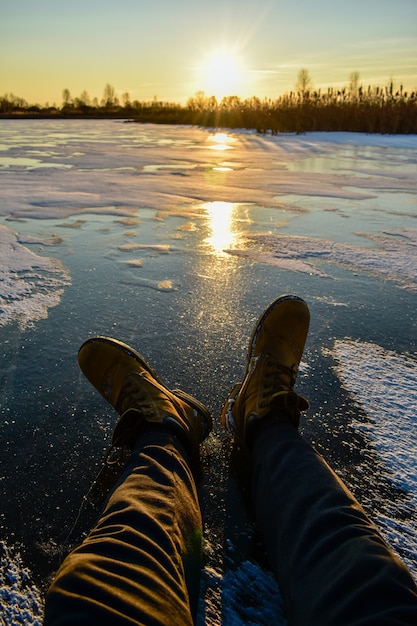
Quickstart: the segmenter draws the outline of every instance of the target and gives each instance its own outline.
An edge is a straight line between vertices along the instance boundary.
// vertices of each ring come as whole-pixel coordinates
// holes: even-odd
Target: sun
[[[218,50],[207,55],[200,68],[201,74],[202,89],[206,94],[210,96],[214,95],[218,100],[226,96],[235,95],[239,95],[238,92],[241,87],[244,80],[244,68],[240,60],[232,51],[226,50]]]

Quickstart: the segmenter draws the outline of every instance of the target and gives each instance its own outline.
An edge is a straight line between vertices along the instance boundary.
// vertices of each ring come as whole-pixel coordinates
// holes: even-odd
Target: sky
[[[307,68],[314,89],[348,85],[351,74],[358,71],[360,84],[386,86],[392,78],[397,89],[401,84],[408,90],[417,88],[417,0],[203,0],[70,0],[0,0],[0,96],[12,93],[33,104],[62,104],[63,89],[68,89],[73,99],[85,92],[92,98],[102,99],[105,85],[110,83],[119,98],[128,93],[130,100],[148,101],[155,99],[183,104],[198,91],[221,98],[227,96],[275,98],[294,89],[300,68]]]

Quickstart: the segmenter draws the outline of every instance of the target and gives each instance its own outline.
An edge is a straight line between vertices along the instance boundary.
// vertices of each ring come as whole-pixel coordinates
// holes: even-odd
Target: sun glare
[[[218,151],[223,151],[231,149],[233,147],[229,144],[234,142],[233,138],[225,133],[217,132],[209,138],[214,143],[210,147],[210,149]]]
[[[201,67],[201,75],[202,87],[205,93],[210,96],[214,95],[217,99],[221,99],[226,96],[237,95],[244,79],[244,69],[240,61],[232,52],[225,50],[220,50],[207,56]]]

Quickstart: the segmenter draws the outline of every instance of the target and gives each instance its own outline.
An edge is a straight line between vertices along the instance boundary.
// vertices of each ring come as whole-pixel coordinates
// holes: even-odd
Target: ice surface
[[[0,280],[0,325],[4,357],[2,401],[5,459],[0,482],[12,486],[5,496],[19,503],[38,489],[42,510],[29,516],[29,530],[19,538],[31,545],[23,558],[12,539],[19,530],[4,523],[1,528],[11,539],[2,543],[0,590],[5,623],[41,623],[42,600],[23,561],[44,536],[59,542],[59,508],[64,512],[62,524],[72,515],[68,499],[81,479],[86,459],[64,466],[62,455],[55,457],[54,473],[46,463],[54,448],[77,449],[88,441],[100,457],[97,428],[110,437],[112,418],[103,417],[101,404],[95,421],[86,423],[85,413],[95,414],[72,366],[80,341],[90,334],[118,332],[121,339],[140,341],[156,356],[168,352],[167,372],[182,367],[185,377],[174,385],[194,384],[198,392],[217,402],[237,375],[246,349],[246,335],[262,301],[266,303],[282,291],[297,289],[313,304],[317,328],[323,326],[332,339],[323,354],[320,337],[315,353],[329,357],[338,383],[367,417],[360,420],[352,409],[352,427],[366,438],[383,469],[372,469],[404,494],[401,507],[387,502],[376,518],[381,530],[417,577],[416,485],[416,370],[415,295],[417,288],[417,137],[313,133],[306,135],[261,136],[251,132],[218,133],[209,129],[128,124],[106,121],[1,121]],[[249,558],[227,566],[212,557],[204,569],[199,624],[285,624],[279,590],[269,572]],[[223,549],[217,538],[224,530],[208,526],[207,533],[215,555]],[[401,343],[400,349],[382,344],[388,319],[393,320],[392,341]],[[311,400],[320,402],[319,390],[327,385],[319,378],[307,390]],[[210,489],[215,495],[221,487],[213,462]],[[315,377],[307,361],[301,374],[304,385]],[[22,468],[22,486],[9,476],[16,464]],[[27,340],[27,348],[23,362],[15,349]],[[378,294],[378,304],[364,300],[369,293]],[[29,377],[23,381],[14,372],[18,366]],[[326,396],[316,413],[324,413],[328,400]],[[373,317],[359,316],[357,310],[375,312]],[[76,474],[71,488],[67,472]],[[365,339],[379,332],[379,341]],[[403,304],[392,308],[393,297]],[[78,404],[83,420],[77,421]],[[75,381],[69,389],[70,371]],[[42,448],[36,433],[48,448]]]
[[[212,150],[214,133],[202,129],[165,127],[166,142],[160,142],[160,127],[116,124],[67,122],[69,133],[64,137],[59,131],[60,123],[51,122],[46,130],[55,151],[45,151],[39,168],[15,164],[13,158],[29,155],[44,144],[45,138],[36,132],[19,135],[19,122],[2,122],[2,130],[11,160],[4,168],[2,196],[0,215],[44,217],[46,209],[50,217],[64,217],[85,212],[111,212],[134,217],[138,207],[171,210],[182,204],[214,201],[254,203],[268,205],[278,204],[279,197],[288,194],[357,200],[375,197],[379,191],[398,191],[415,193],[417,189],[415,147],[415,138],[401,137],[390,138],[342,133],[329,134],[319,133],[303,137],[286,136],[275,138],[265,138],[249,133],[226,135],[224,141],[231,149],[225,153]],[[383,157],[387,162],[399,147],[410,155],[402,158],[400,170],[397,162],[381,175],[376,157],[370,153],[371,146],[384,151]],[[319,156],[325,161],[321,169],[310,171],[294,170],[294,164],[305,164]],[[365,161],[370,166],[366,175],[358,176],[356,168]],[[71,127],[84,134],[82,142],[71,133]],[[349,144],[355,146],[351,154],[346,156],[346,148]],[[339,159],[343,157],[343,169],[339,169]],[[63,170],[63,163],[72,167]]]

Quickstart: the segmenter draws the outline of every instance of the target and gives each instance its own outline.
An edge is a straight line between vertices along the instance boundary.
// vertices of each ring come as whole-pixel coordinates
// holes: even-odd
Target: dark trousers
[[[409,572],[384,542],[355,499],[327,465],[289,422],[283,420],[277,423],[261,425],[252,449],[254,496],[257,520],[284,598],[289,625],[306,626],[360,626],[417,625],[417,589]],[[45,626],[75,624],[140,624],[148,626],[191,625],[195,614],[201,563],[201,520],[195,486],[185,452],[177,438],[160,428],[141,438],[109,500],[97,525],[83,543],[65,559],[47,595],[45,614]]]
[[[417,588],[408,570],[392,552],[353,496],[321,457],[287,420],[282,420],[265,426],[258,434],[253,447],[253,487],[257,522],[282,594],[289,624],[293,626],[389,626],[400,625],[417,626]]]

